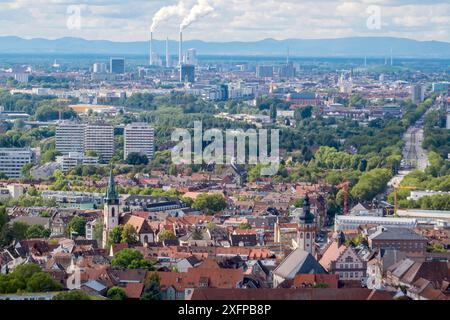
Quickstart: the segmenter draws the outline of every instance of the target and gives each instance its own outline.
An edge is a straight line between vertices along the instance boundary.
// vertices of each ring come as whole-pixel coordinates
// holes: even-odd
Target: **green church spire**
[[[106,193],[105,201],[109,204],[118,204],[119,200],[119,196],[116,187],[112,170],[112,168],[111,167],[108,185]]]

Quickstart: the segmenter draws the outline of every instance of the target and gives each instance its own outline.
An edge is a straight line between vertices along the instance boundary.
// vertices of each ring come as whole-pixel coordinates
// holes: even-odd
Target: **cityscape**
[[[130,16],[117,18],[125,8],[115,3],[69,5],[53,1],[36,4],[10,0],[0,4],[9,17],[8,28],[0,32],[0,300],[93,300],[184,301],[178,314],[213,317],[213,309],[189,309],[189,302],[211,300],[260,301],[285,300],[450,300],[450,17],[450,4],[442,0],[423,5],[415,1],[329,2],[329,20],[311,8],[309,25],[298,31],[289,11],[307,7],[308,1],[279,1],[280,10],[270,1],[242,1],[243,16],[231,17],[233,1],[209,0],[153,1],[140,7],[130,0]],[[236,314],[261,315],[270,313],[270,302],[260,305],[237,304]],[[111,31],[93,25],[94,15],[99,14],[98,23],[110,17]],[[30,14],[29,27],[21,27],[18,14]],[[349,22],[345,14],[362,9],[360,16]],[[429,23],[415,21],[415,13],[421,11]],[[52,18],[56,18],[45,27],[38,21]],[[261,25],[249,10],[261,14]]]

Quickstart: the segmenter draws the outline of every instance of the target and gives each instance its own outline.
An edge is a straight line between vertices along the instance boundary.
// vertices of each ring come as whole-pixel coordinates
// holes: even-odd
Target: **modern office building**
[[[154,151],[154,130],[151,126],[146,123],[133,123],[126,126],[124,130],[124,158],[126,159],[130,153],[134,153],[133,152],[141,154],[146,155],[149,160],[153,159]]]
[[[185,60],[186,64],[193,65],[197,65],[197,59],[196,50],[194,49],[188,49]]]
[[[18,179],[22,177],[22,168],[27,164],[32,162],[32,151],[28,148],[0,148],[0,172],[4,173],[8,178]]]
[[[98,74],[105,74],[107,69],[107,68],[105,63],[94,63],[93,66],[93,73]]]
[[[124,74],[125,72],[125,59],[123,58],[111,58],[110,61],[110,73],[115,74]]]
[[[257,68],[256,72],[256,76],[260,78],[269,78],[273,77],[273,70],[274,70],[273,66],[263,65],[259,65]]]
[[[56,150],[63,155],[67,155],[70,153],[75,152],[84,154],[84,145],[85,125],[78,122],[70,121],[64,121],[56,128],[55,139]]]
[[[294,78],[296,73],[296,70],[292,62],[290,62],[286,64],[281,66],[279,69],[279,77],[282,78],[286,78],[291,79],[289,78]]]
[[[195,66],[190,64],[182,64],[180,68],[180,82],[187,82],[191,83],[195,82]]]
[[[106,162],[110,161],[114,153],[114,127],[109,125],[103,125],[99,124],[97,125],[87,125],[85,129],[85,141],[84,139],[85,152],[94,151],[99,156],[101,161]]]

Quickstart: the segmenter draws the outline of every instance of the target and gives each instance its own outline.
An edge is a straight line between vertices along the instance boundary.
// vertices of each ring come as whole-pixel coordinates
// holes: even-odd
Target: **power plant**
[[[166,41],[166,68],[170,68],[171,64],[170,58],[169,45],[169,39],[167,36]]]
[[[181,30],[180,29],[179,38],[179,55],[178,53],[179,60],[178,65],[181,66],[183,62],[183,35]]]
[[[150,44],[149,61],[149,65],[152,66],[153,64],[153,31],[151,31],[150,34]]]

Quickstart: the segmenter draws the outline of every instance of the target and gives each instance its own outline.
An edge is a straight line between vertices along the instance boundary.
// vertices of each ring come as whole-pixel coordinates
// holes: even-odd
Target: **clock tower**
[[[315,216],[311,213],[310,206],[310,200],[307,194],[304,199],[303,208],[302,212],[299,217],[299,222],[297,232],[297,247],[303,250],[308,252],[314,256],[315,254],[315,246],[316,228],[316,224],[314,220]]]

